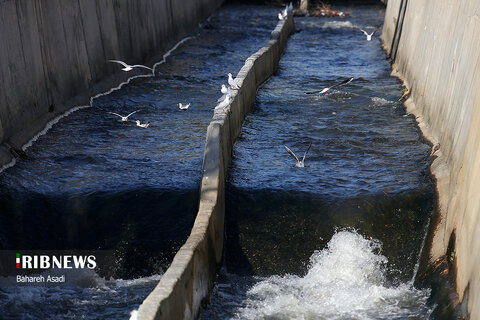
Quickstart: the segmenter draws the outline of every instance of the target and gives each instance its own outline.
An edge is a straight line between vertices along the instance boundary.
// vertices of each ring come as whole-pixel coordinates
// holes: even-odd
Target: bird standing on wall
[[[130,71],[134,68],[144,68],[149,70],[153,72],[153,69],[149,67],[142,65],[129,65],[122,61],[118,60],[109,60],[107,61],[112,62],[120,64],[124,66],[125,67],[121,69],[126,72]]]
[[[296,160],[296,164],[295,167],[305,167],[304,162],[307,154],[312,145],[312,143],[310,142],[308,147],[304,154],[303,158],[300,161],[299,159],[285,144],[284,146],[287,152]]]
[[[219,102],[224,101],[226,97],[231,95],[232,92],[231,91],[230,87],[228,87],[223,84],[222,84],[221,88],[221,92],[223,95],[216,101]]]
[[[215,110],[220,110],[220,109],[224,112],[222,113],[226,113],[226,108],[232,101],[232,97],[228,94],[227,94],[224,99],[224,100],[219,103],[215,108]]]
[[[137,310],[133,310],[130,312],[130,316],[129,320],[138,320],[138,312]]]
[[[313,91],[309,92],[305,92],[305,94],[313,94],[320,93],[321,95],[325,95],[332,89],[336,87],[342,86],[347,84],[351,82],[354,78],[352,77],[350,78],[345,80],[339,83],[335,84],[330,87],[325,88],[321,90]]]
[[[147,122],[143,124],[139,121],[141,120],[135,120],[135,122],[138,127],[147,128],[148,128],[148,127],[150,123],[148,122]]]
[[[239,90],[240,88],[233,78],[231,73],[228,73],[228,83],[231,89],[235,90]]]
[[[284,10],[282,12],[278,13],[278,19],[282,21],[286,19],[288,15],[288,6],[286,6]]]
[[[137,110],[133,112],[127,115],[128,116],[123,116],[119,114],[113,112],[109,112],[107,113],[112,114],[121,118],[120,121],[123,122],[127,122],[129,117],[134,114],[138,112],[138,110]]]
[[[188,108],[189,108],[191,104],[189,103],[185,105],[181,104],[183,103],[179,103],[177,104],[179,109],[182,110],[188,110]]]
[[[365,30],[361,29],[359,30],[361,31],[365,34],[367,41],[371,41],[372,39],[372,37],[376,30],[375,30],[370,34],[368,34]]]

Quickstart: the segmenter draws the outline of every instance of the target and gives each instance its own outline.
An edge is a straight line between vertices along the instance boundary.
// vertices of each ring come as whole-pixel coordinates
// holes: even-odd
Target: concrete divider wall
[[[231,158],[234,143],[240,132],[244,118],[253,107],[256,97],[257,88],[271,76],[276,69],[289,35],[294,31],[293,19],[290,15],[286,21],[280,21],[271,35],[271,40],[261,49],[246,60],[245,64],[235,78],[241,89],[234,92],[232,101],[225,113],[221,110],[216,110],[207,132],[203,164],[203,169],[199,210],[191,233],[185,244],[180,248],[171,265],[165,273],[157,286],[140,306],[138,313],[138,319],[146,320],[161,319],[193,319],[198,317],[202,303],[207,301],[215,279],[217,270],[222,258],[224,239],[225,193],[225,178]]]
[[[464,308],[468,310],[471,319],[480,319],[480,165],[480,1],[418,0],[414,1],[402,0],[389,0],[382,35],[386,50],[394,57],[393,74],[399,76],[405,83],[411,95],[406,102],[407,111],[416,115],[418,123],[424,134],[432,143],[435,159],[432,164],[431,169],[437,181],[437,188],[439,199],[439,215],[431,233],[430,261],[432,261],[448,252],[451,239],[456,249],[453,258],[456,268],[456,288]]]
[[[6,142],[18,149],[45,126],[47,122],[73,106],[89,104],[89,97],[115,86],[137,72],[145,74],[145,70],[124,73],[117,64],[109,63],[107,59],[117,59],[132,63],[146,63],[150,65],[159,60],[159,56],[181,38],[192,32],[197,26],[220,6],[223,0],[82,0],[74,1],[52,0],[0,0],[0,89],[0,143]],[[11,155],[5,146],[0,146],[0,167],[11,160]]]

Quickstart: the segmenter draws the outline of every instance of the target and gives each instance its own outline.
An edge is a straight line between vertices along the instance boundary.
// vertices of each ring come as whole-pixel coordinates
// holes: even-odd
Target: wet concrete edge
[[[436,107],[425,105],[426,101],[423,97],[426,83],[415,77],[420,75],[424,70],[412,70],[412,65],[405,60],[405,56],[415,57],[415,47],[408,49],[398,47],[401,40],[409,44],[412,40],[409,34],[404,35],[402,40],[402,28],[404,23],[411,23],[416,26],[414,21],[417,17],[421,17],[421,13],[413,14],[414,10],[407,11],[407,0],[389,0],[381,37],[383,48],[392,60],[392,71],[391,76],[398,78],[405,88],[404,97],[404,105],[407,113],[414,116],[421,134],[426,141],[431,144],[430,163],[429,171],[435,182],[436,200],[437,204],[430,224],[421,265],[418,280],[423,283],[427,277],[436,286],[435,291],[443,291],[441,294],[447,297],[442,301],[448,305],[439,307],[444,309],[453,308],[452,318],[459,319],[474,319],[480,310],[474,306],[474,302],[469,296],[469,290],[480,287],[474,276],[470,278],[462,286],[457,283],[457,274],[460,270],[457,261],[457,254],[455,248],[458,244],[455,240],[456,227],[449,221],[456,220],[458,214],[452,206],[455,195],[458,191],[455,182],[451,155],[448,154],[451,150],[450,140],[441,146],[441,136],[438,131],[438,122],[444,120]],[[441,104],[448,94],[444,92],[434,98],[437,104]],[[429,59],[438,60],[438,55],[428,52]],[[403,59],[396,59],[397,53],[402,49]],[[426,21],[425,31],[429,28],[431,21]],[[443,81],[444,79],[433,78],[429,81]],[[437,114],[432,117],[432,110],[436,110]],[[421,2],[419,6],[429,7]],[[432,38],[430,42],[434,43],[436,39]]]
[[[117,1],[109,0],[98,2],[84,0],[61,3],[54,1],[34,1],[6,0],[0,2],[0,10],[8,19],[0,20],[0,36],[7,45],[0,48],[0,79],[2,83],[0,90],[0,171],[15,164],[15,160],[32,138],[75,108],[90,106],[91,98],[135,77],[145,75],[145,70],[119,71],[119,66],[106,60],[111,59],[121,59],[131,63],[143,63],[151,65],[163,58],[160,52],[164,52],[179,40],[191,33],[198,27],[198,23],[204,20],[220,7],[224,0],[189,0],[172,2],[168,0],[135,2],[128,0]]]
[[[239,134],[245,117],[253,108],[258,87],[272,76],[275,72],[289,36],[294,32],[293,18],[290,14],[286,20],[278,22],[276,28],[272,31],[270,39],[264,47],[248,58],[236,77],[236,81],[240,87],[239,91],[234,91],[232,95],[233,100],[225,110],[220,109],[215,111],[213,118],[207,130],[202,172],[199,210],[191,233],[185,244],[179,250],[157,286],[143,302],[138,311],[138,319],[146,320],[161,319],[194,319],[198,317],[202,305],[208,301],[218,268],[222,260],[224,239],[225,199],[225,179],[231,158],[234,143]]]

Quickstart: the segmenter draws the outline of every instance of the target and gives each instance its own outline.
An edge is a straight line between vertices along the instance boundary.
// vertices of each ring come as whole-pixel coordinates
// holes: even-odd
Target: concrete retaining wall
[[[0,92],[0,143],[6,142],[18,149],[45,126],[47,122],[73,106],[89,104],[89,96],[105,91],[132,76],[135,72],[125,73],[119,70],[119,65],[107,62],[108,59],[117,59],[132,63],[145,63],[159,60],[157,57],[181,38],[195,29],[197,25],[219,7],[223,0],[79,0],[73,1],[51,0],[0,0]],[[0,148],[0,167],[11,160],[11,154],[3,144]]]
[[[403,79],[411,95],[406,102],[407,111],[416,115],[419,125],[426,137],[432,141],[436,158],[431,167],[433,173],[436,178],[439,198],[439,216],[433,230],[430,257],[432,261],[447,252],[450,239],[454,240],[456,251],[454,260],[457,268],[456,277],[456,288],[460,298],[468,308],[471,319],[480,319],[480,117],[480,1],[420,0],[412,1],[404,0],[389,0],[382,35],[386,49],[394,59],[393,73]]]
[[[225,194],[225,178],[230,161],[234,143],[240,132],[244,118],[254,105],[257,88],[271,76],[277,68],[280,57],[285,47],[288,37],[294,30],[293,20],[291,16],[285,21],[280,21],[271,35],[271,40],[261,49],[246,60],[245,64],[239,72],[236,79],[241,89],[234,92],[233,99],[225,114],[222,110],[216,110],[207,132],[203,164],[203,171],[199,211],[190,236],[176,255],[170,267],[165,273],[157,286],[142,304],[139,309],[138,318],[144,320],[149,319],[192,319],[198,316],[202,302],[207,301],[215,279],[217,270],[222,258],[224,239]]]

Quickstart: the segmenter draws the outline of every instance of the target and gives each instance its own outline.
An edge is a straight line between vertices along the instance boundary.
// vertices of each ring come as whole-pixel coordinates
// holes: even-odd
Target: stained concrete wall
[[[471,319],[480,319],[480,132],[480,1],[420,0],[389,0],[382,35],[386,49],[394,59],[393,74],[403,79],[410,93],[410,97],[406,101],[407,111],[416,115],[419,125],[426,137],[432,141],[435,159],[432,164],[431,169],[437,181],[439,201],[439,216],[433,230],[430,257],[432,261],[446,253],[451,235],[455,233],[456,288],[460,298],[468,308]]]
[[[75,105],[88,104],[90,96],[105,91],[123,81],[134,72],[128,73],[119,72],[119,65],[107,62],[108,59],[118,59],[131,63],[152,63],[161,60],[157,57],[181,38],[190,33],[221,4],[224,0],[77,0],[73,1],[53,0],[0,0],[0,112],[0,143],[7,142],[18,149],[36,133],[40,131],[48,121]],[[4,144],[0,149],[0,167],[11,160],[11,156]]]
[[[203,172],[199,210],[190,236],[178,252],[169,268],[165,273],[157,286],[140,307],[138,313],[138,319],[146,320],[161,319],[193,319],[198,316],[202,302],[207,301],[216,276],[217,270],[222,258],[224,239],[225,194],[225,178],[230,161],[234,143],[240,132],[244,118],[254,105],[257,88],[271,76],[277,68],[280,57],[285,47],[288,37],[294,30],[293,20],[290,15],[286,21],[280,21],[275,29],[271,34],[271,40],[261,49],[246,60],[245,64],[237,75],[236,80],[240,87],[239,91],[234,91],[233,100],[224,113],[221,109],[216,111],[207,131],[203,165]]]

